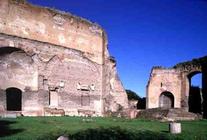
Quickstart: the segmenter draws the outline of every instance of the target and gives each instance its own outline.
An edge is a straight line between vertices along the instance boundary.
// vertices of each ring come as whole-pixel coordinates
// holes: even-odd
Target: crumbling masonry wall
[[[159,98],[162,93],[168,91],[166,92],[171,92],[174,96],[175,100],[174,105],[175,108],[180,108],[181,104],[181,93],[180,95],[181,89],[181,77],[180,72],[174,69],[157,68],[153,68],[152,72],[151,73],[150,78],[147,89],[147,108],[156,108],[160,107],[159,104]]]
[[[207,90],[206,86],[207,84],[206,74],[207,62],[207,56],[196,59],[194,59],[191,61],[180,63],[171,68],[155,67],[152,69],[147,87],[147,103],[146,107],[149,108],[156,108],[161,107],[159,103],[161,99],[160,96],[163,92],[167,92],[172,93],[172,94],[174,98],[174,104],[173,108],[182,108],[186,110],[187,112],[189,109],[189,96],[191,81],[191,77],[198,73],[202,73],[202,95],[203,101],[202,105],[203,110],[203,114],[206,119],[207,115],[207,100],[206,96]]]
[[[107,48],[107,38],[103,29],[97,25],[79,17],[74,16],[70,14],[46,8],[37,7],[24,2],[13,0],[0,0],[0,112],[7,113],[7,102],[6,89],[13,87],[20,89],[22,92],[22,107],[21,114],[28,116],[59,115],[58,111],[62,112],[67,115],[85,115],[104,116],[105,112],[109,111],[116,112],[120,107],[124,109],[128,108],[128,100],[124,89],[118,77],[115,65],[115,61],[111,61]],[[55,109],[55,112],[51,111]]]

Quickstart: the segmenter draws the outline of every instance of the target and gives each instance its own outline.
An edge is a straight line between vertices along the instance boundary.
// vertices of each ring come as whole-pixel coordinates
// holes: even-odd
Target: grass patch
[[[196,139],[201,140],[207,139],[207,120],[193,121],[182,121],[182,134],[176,135],[172,135],[168,133],[168,123],[162,123],[157,121],[143,120],[137,119],[133,120],[118,118],[94,118],[72,117],[21,117],[16,119],[0,119],[0,139],[5,140],[31,140],[35,139],[44,140],[52,140],[56,139],[59,135],[68,135],[71,139],[78,140],[123,140],[152,139],[181,139],[192,140]]]

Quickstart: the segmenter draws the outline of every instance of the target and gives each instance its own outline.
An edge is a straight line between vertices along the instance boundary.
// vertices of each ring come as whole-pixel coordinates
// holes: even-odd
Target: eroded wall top
[[[24,38],[45,42],[70,48],[78,50],[84,52],[85,56],[95,62],[99,64],[103,64],[103,58],[105,46],[104,42],[105,40],[105,36],[103,30],[99,26],[88,21],[84,19],[74,16],[70,14],[47,8],[43,8],[26,3],[16,0],[0,0],[0,33],[4,33],[10,35],[18,36]]]

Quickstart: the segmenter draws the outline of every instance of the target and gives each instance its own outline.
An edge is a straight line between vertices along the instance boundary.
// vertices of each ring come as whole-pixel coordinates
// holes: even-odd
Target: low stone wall
[[[149,109],[143,110],[139,112],[138,111],[137,118],[142,118],[152,120],[168,121],[172,122],[170,121],[188,120],[194,120],[201,119],[202,117],[201,115],[188,112],[183,109],[168,109],[157,108],[153,109]]]

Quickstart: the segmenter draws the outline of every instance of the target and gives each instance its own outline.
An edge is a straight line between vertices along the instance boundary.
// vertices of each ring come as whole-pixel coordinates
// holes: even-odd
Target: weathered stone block
[[[170,133],[175,134],[180,134],[182,131],[181,127],[181,123],[171,122],[169,125],[169,129]]]

